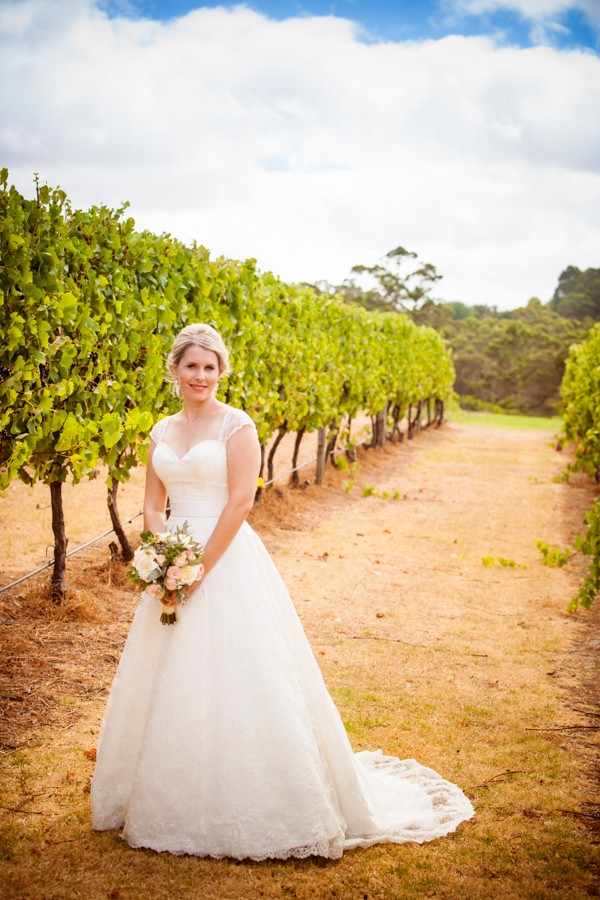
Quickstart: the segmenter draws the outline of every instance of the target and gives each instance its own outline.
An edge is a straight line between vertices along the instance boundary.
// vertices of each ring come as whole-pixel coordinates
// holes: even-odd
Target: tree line
[[[353,268],[351,277],[340,285],[316,284],[316,289],[325,295],[338,294],[349,304],[356,304],[371,310],[406,313],[417,323],[433,327],[444,336],[452,350],[456,376],[455,389],[464,408],[542,415],[556,415],[560,405],[560,387],[570,346],[584,340],[595,321],[600,321],[600,269],[581,270],[571,265],[560,275],[555,293],[547,304],[534,297],[523,307],[505,313],[483,304],[470,306],[461,302],[434,301],[432,294],[441,277],[433,264],[421,262],[414,252],[398,247],[388,253],[380,263],[372,266],[358,265]]]

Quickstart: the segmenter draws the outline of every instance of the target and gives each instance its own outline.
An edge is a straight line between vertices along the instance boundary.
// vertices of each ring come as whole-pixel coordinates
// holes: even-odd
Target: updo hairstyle
[[[186,350],[191,346],[196,346],[213,352],[217,355],[220,376],[229,370],[229,354],[220,335],[212,326],[202,323],[195,323],[187,326],[182,329],[175,339],[167,359],[167,366],[170,374],[174,373],[172,368],[178,366]]]

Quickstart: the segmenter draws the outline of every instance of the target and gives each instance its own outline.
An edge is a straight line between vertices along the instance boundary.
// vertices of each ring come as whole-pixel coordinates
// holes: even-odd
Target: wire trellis
[[[10,589],[49,568],[54,564],[52,560],[0,588],[0,593]],[[113,527],[101,534],[70,550],[66,555],[68,557],[78,553],[101,540],[114,532]],[[286,477],[311,465],[317,460],[313,459],[277,476],[263,484],[262,487],[267,487],[279,480]],[[142,511],[138,511],[120,523],[122,526],[128,524],[135,519],[142,515]]]

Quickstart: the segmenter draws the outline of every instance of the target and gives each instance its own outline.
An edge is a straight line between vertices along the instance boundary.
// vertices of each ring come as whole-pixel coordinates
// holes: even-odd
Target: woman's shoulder
[[[249,426],[255,431],[255,425],[251,417],[243,410],[223,404],[225,411],[221,427],[221,440],[225,443],[236,433],[243,427]]]
[[[150,432],[150,436],[153,441],[157,443],[162,439],[168,423],[173,417],[171,414],[157,421],[152,428]]]

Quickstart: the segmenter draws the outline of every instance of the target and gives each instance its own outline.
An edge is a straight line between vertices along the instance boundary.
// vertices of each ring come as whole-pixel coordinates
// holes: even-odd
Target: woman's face
[[[178,365],[172,369],[178,382],[183,400],[190,402],[201,402],[211,398],[217,385],[220,372],[217,353],[197,346],[190,346],[185,351]]]

